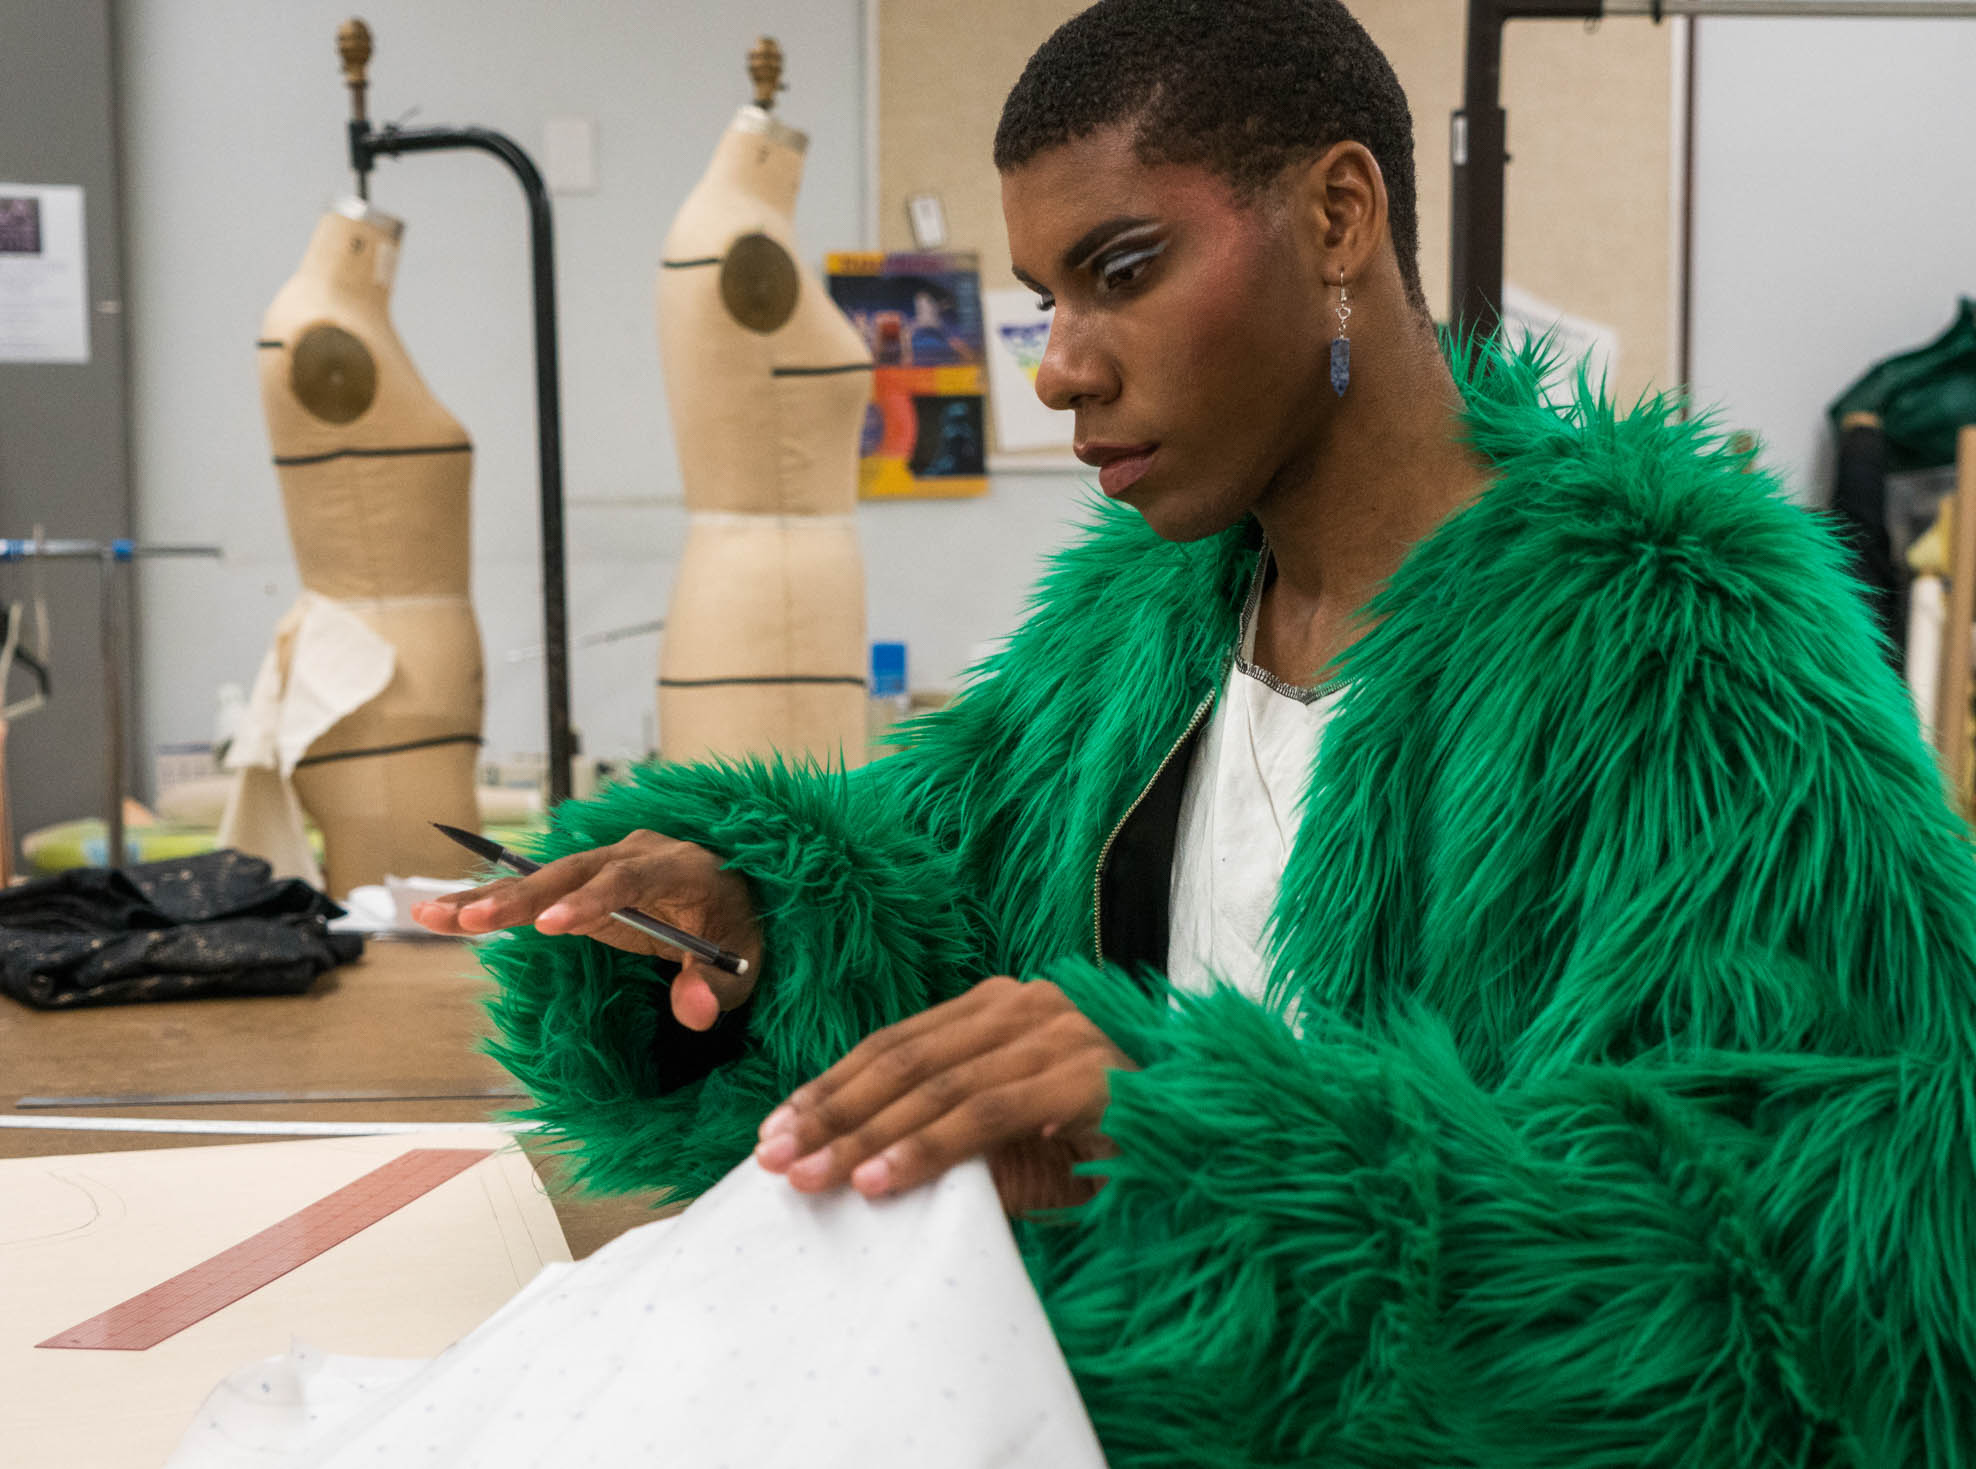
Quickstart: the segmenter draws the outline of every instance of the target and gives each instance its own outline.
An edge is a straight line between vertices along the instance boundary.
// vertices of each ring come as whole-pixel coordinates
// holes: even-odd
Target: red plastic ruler
[[[42,1342],[38,1347],[111,1350],[143,1350],[155,1345],[317,1257],[491,1155],[492,1149],[413,1149],[331,1193],[255,1235],[176,1276]]]

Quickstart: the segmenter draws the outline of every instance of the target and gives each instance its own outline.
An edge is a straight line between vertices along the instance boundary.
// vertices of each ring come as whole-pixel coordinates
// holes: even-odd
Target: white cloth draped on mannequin
[[[320,889],[325,881],[306,837],[302,807],[291,783],[295,768],[312,744],[340,720],[375,699],[391,681],[396,663],[393,646],[337,601],[305,590],[277,625],[224,763],[236,777],[219,830],[219,845],[238,847],[268,860],[276,877],[299,877]]]

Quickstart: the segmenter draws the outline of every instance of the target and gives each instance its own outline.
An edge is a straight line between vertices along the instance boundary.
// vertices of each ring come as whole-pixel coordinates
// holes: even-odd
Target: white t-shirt
[[[1310,689],[1287,685],[1252,663],[1257,608],[1267,568],[1266,551],[1245,608],[1240,648],[1188,772],[1179,819],[1170,889],[1170,931],[1167,970],[1175,989],[1205,993],[1218,978],[1260,1002],[1271,965],[1264,941],[1315,764],[1320,736],[1344,690],[1341,681]]]

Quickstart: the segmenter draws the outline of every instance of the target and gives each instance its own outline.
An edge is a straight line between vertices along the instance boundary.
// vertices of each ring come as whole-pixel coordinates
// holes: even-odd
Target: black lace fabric
[[[81,868],[0,891],[0,990],[36,1008],[52,1009],[215,995],[295,994],[306,990],[323,971],[361,956],[362,936],[328,933],[327,922],[344,911],[332,900],[298,879],[273,880],[267,862],[228,849],[179,860],[143,864],[121,869]]]

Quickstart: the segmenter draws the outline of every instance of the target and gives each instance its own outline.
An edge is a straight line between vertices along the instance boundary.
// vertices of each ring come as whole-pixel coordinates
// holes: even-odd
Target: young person
[[[1075,419],[1107,500],[1047,572],[1028,620],[949,708],[916,724],[904,751],[850,775],[764,764],[663,767],[557,814],[548,868],[423,910],[440,932],[518,931],[488,949],[501,1054],[600,1188],[702,1189],[750,1153],[803,1189],[900,1190],[985,1153],[1012,1213],[1068,1205],[1018,1225],[1037,1286],[1114,1464],[1976,1464],[1976,888],[1967,840],[1825,532],[1667,398],[1619,414],[1585,381],[1562,410],[1540,401],[1541,353],[1440,346],[1419,287],[1409,111],[1387,62],[1336,0],[1104,0],[1047,41],[1010,95],[995,146],[1016,269],[1056,313],[1038,392]],[[704,933],[754,960],[752,989],[692,960],[661,987],[652,948],[605,916],[630,903]]]

